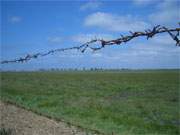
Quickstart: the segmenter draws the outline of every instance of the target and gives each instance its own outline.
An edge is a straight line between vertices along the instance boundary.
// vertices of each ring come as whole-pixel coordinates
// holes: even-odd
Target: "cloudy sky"
[[[141,31],[152,27],[158,24],[169,27],[179,27],[178,23],[180,20],[179,9],[180,11],[180,1],[176,0],[132,0],[100,1],[96,0],[90,1],[37,1],[27,1],[1,1],[1,26],[2,42],[0,43],[1,47],[1,60],[8,60],[39,52],[45,52],[49,50],[74,46],[82,44],[82,43],[95,38],[102,38],[106,40],[114,39],[120,37],[121,34],[128,35],[129,31]],[[96,52],[92,52],[89,50],[83,54],[77,51],[71,51],[54,54],[24,63],[7,64],[1,65],[1,69],[8,70],[33,70],[41,68],[89,68],[93,67],[112,68],[134,68],[138,69],[143,68],[180,68],[180,48],[176,46],[174,41],[166,34],[161,34],[152,39],[138,38],[120,46],[114,46],[108,47]]]

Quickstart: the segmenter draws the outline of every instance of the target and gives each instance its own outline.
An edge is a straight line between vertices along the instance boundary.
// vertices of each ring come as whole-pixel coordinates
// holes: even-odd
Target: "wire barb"
[[[179,26],[178,28],[168,29],[169,28],[162,26],[158,25],[150,29],[146,30],[143,32],[135,32],[129,31],[130,35],[124,36],[125,35],[120,35],[120,38],[114,40],[110,40],[106,41],[102,39],[98,39],[96,38],[85,43],[79,46],[76,46],[68,48],[63,48],[52,50],[51,50],[47,52],[32,54],[28,54],[24,57],[22,57],[12,60],[7,60],[1,61],[1,64],[13,63],[26,62],[32,59],[37,59],[38,57],[42,57],[59,52],[62,52],[70,50],[78,50],[82,52],[83,53],[88,49],[93,50],[91,51],[96,51],[101,49],[105,47],[105,46],[116,45],[120,45],[120,44],[128,42],[133,39],[139,37],[143,37],[143,36],[147,38],[147,40],[150,38],[154,37],[157,34],[164,33],[168,33],[172,39],[176,42],[176,46],[180,46],[180,41],[178,37],[179,36],[180,28]],[[95,48],[93,44],[96,43],[100,43],[99,46],[95,46]],[[177,32],[177,34],[176,35],[172,32]],[[180,27],[180,22],[179,21],[179,25]]]

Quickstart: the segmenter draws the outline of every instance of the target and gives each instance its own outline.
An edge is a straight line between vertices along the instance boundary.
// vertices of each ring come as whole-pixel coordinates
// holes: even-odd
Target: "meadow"
[[[87,130],[96,130],[103,134],[126,135],[137,135],[141,134],[146,135],[178,135],[180,126],[179,103],[180,79],[180,70],[148,70],[146,71],[90,71],[82,72],[78,71],[70,72],[7,72],[1,72],[1,100],[11,102],[40,114],[50,117],[57,120],[63,120],[74,125],[78,126]]]

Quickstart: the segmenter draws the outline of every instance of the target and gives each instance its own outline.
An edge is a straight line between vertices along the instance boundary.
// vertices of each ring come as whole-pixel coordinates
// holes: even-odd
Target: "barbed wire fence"
[[[116,45],[122,45],[122,43],[126,43],[130,41],[135,38],[140,37],[146,37],[147,41],[149,38],[153,38],[156,35],[162,33],[168,33],[171,38],[175,41],[176,45],[180,47],[180,42],[179,37],[180,27],[175,28],[168,28],[164,26],[158,25],[156,27],[155,25],[152,29],[148,29],[144,31],[140,32],[135,32],[129,31],[130,35],[124,36],[125,35],[120,35],[120,38],[119,38],[112,40],[108,40],[108,41],[101,39],[94,39],[87,42],[78,46],[76,46],[65,48],[56,49],[47,51],[48,52],[44,52],[32,54],[27,54],[26,56],[10,60],[5,60],[1,61],[1,64],[13,63],[17,63],[22,62],[20,63],[26,62],[32,59],[37,59],[38,57],[42,57],[59,52],[62,52],[70,50],[77,50],[83,53],[88,49],[95,51],[99,50],[107,46]],[[98,42],[98,46],[94,46],[93,44]],[[178,24],[180,25],[180,21]]]

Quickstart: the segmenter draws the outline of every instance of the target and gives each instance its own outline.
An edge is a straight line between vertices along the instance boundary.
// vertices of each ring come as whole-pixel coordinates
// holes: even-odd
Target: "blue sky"
[[[96,37],[105,39],[106,40],[118,38],[122,34],[128,34],[128,30],[139,31],[146,29],[158,24],[167,26],[168,27],[178,27],[177,23],[180,19],[179,12],[180,1],[176,0],[134,0],[102,1],[95,0],[87,1],[27,1],[1,1],[1,47],[1,60],[12,59],[39,52],[45,52],[52,49],[62,48],[79,45]],[[88,51],[82,54],[81,52],[73,51],[63,52],[33,60],[23,64],[19,63],[1,65],[1,68],[5,70],[33,70],[41,68],[89,68],[93,67],[112,68],[180,68],[180,48],[175,46],[175,42],[165,33],[147,41],[143,38],[136,39],[122,46],[116,46],[108,47],[99,51],[95,52]]]

